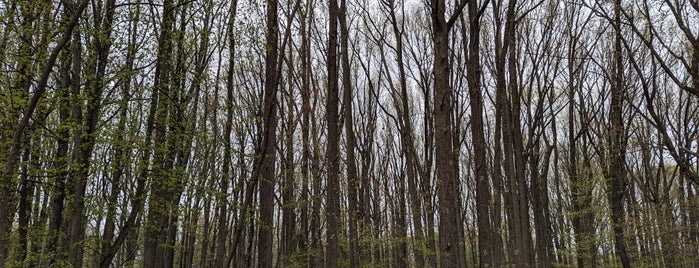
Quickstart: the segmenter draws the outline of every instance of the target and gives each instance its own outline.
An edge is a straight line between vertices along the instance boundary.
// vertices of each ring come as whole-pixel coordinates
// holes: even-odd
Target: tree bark
[[[325,265],[328,267],[337,267],[340,257],[339,239],[341,234],[339,230],[340,209],[339,204],[339,177],[340,173],[339,164],[339,138],[340,132],[339,127],[338,112],[339,94],[337,57],[338,19],[339,13],[337,0],[329,0],[329,25],[328,34],[327,59],[328,84],[326,106],[327,137],[326,158],[327,173],[326,196],[327,246],[326,261]]]
[[[260,224],[258,239],[259,247],[258,252],[259,256],[258,261],[258,267],[265,268],[273,266],[273,237],[275,169],[277,114],[277,109],[278,71],[277,67],[278,49],[278,29],[277,0],[268,0],[266,18],[267,18],[265,74],[263,125],[264,130],[262,146],[258,157],[261,158],[260,165],[261,176],[254,178],[259,180]]]
[[[465,254],[463,236],[459,234],[463,232],[461,216],[461,210],[459,186],[459,174],[455,174],[456,166],[459,160],[455,141],[453,140],[454,94],[449,82],[450,70],[449,53],[449,33],[452,26],[461,9],[447,21],[444,16],[446,9],[444,0],[431,0],[431,12],[434,53],[434,92],[435,148],[436,152],[435,159],[435,171],[439,204],[439,247],[441,267],[465,267]]]
[[[339,18],[338,18],[341,34],[340,41],[341,51],[343,98],[343,107],[345,135],[346,161],[348,189],[348,209],[349,218],[348,222],[349,228],[349,247],[350,267],[355,268],[360,266],[358,222],[358,213],[359,208],[358,204],[357,195],[359,180],[357,173],[357,167],[355,150],[356,144],[356,139],[354,131],[354,112],[352,104],[353,96],[353,88],[351,78],[351,74],[349,54],[349,29],[347,23],[347,0],[341,0]]]
[[[469,25],[467,80],[469,97],[471,109],[471,127],[473,150],[474,174],[476,178],[476,203],[478,234],[478,254],[480,267],[499,267],[504,256],[502,252],[502,243],[499,235],[493,230],[498,227],[492,225],[496,217],[501,217],[496,213],[492,203],[491,190],[487,173],[486,143],[484,131],[483,110],[484,104],[481,88],[482,69],[480,61],[480,29],[482,12],[488,4],[488,0],[480,7],[477,1],[469,1],[468,7]]]
[[[626,148],[623,112],[623,100],[626,94],[625,84],[623,74],[622,42],[621,23],[620,17],[621,1],[615,0],[614,13],[615,18],[614,25],[615,35],[614,54],[614,70],[611,76],[611,98],[609,119],[610,121],[609,144],[610,148],[609,157],[609,167],[607,185],[607,196],[609,201],[611,213],[612,226],[616,251],[624,268],[630,267],[630,260],[626,248],[626,244],[624,236],[625,214],[623,205],[626,186]]]

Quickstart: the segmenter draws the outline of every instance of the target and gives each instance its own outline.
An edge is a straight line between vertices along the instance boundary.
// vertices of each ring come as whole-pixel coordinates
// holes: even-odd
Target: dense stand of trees
[[[479,0],[380,0],[198,1],[176,0],[0,0],[0,243],[0,267],[599,267],[698,267],[699,263],[699,7],[696,1],[656,0],[631,1]]]

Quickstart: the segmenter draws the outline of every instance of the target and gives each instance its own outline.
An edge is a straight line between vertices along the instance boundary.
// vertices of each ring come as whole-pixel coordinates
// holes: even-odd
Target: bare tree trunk
[[[341,233],[339,231],[340,216],[339,197],[339,177],[340,173],[339,160],[339,138],[340,132],[338,118],[338,112],[339,94],[337,56],[338,22],[338,16],[340,12],[338,8],[337,0],[329,0],[329,22],[327,55],[328,84],[326,106],[327,136],[326,159],[327,170],[326,209],[326,216],[327,225],[326,230],[327,244],[326,267],[337,267],[340,257],[340,252],[339,241]]]
[[[515,209],[517,218],[515,222],[517,231],[515,235],[521,255],[517,259],[522,267],[535,265],[535,257],[532,238],[530,231],[529,202],[529,189],[527,186],[525,170],[525,161],[521,123],[520,86],[518,82],[517,58],[518,58],[516,42],[516,27],[517,23],[516,4],[516,0],[511,0],[508,4],[505,32],[505,42],[509,44],[508,49],[508,90],[510,103],[509,118],[510,135],[508,135],[511,142],[510,146],[505,143],[506,149],[512,149],[513,159],[513,172],[510,177],[514,182],[516,194],[516,200]]]
[[[623,120],[623,100],[626,94],[625,85],[623,74],[622,43],[621,22],[620,18],[621,0],[616,0],[614,8],[615,18],[614,25],[615,33],[614,56],[614,72],[611,77],[611,84],[610,125],[609,141],[610,139],[609,167],[607,185],[608,197],[611,210],[611,217],[616,251],[624,268],[630,267],[630,260],[626,250],[626,245],[624,237],[625,214],[623,205],[625,188],[627,184],[625,167],[626,163],[626,141]]]
[[[215,263],[216,268],[226,266],[226,242],[228,239],[228,191],[227,191],[230,179],[233,173],[231,166],[233,145],[231,138],[233,124],[234,110],[234,80],[235,54],[236,50],[235,45],[234,27],[237,11],[237,0],[233,0],[231,4],[227,32],[229,44],[228,66],[226,82],[226,89],[227,95],[225,104],[226,114],[226,119],[224,129],[224,139],[225,149],[224,147],[223,172],[222,179],[219,186],[226,190],[219,196],[218,205],[218,231],[217,242],[218,246],[216,250]],[[203,58],[207,55],[201,55]]]
[[[395,41],[396,62],[399,74],[398,81],[399,88],[398,93],[399,97],[394,99],[398,114],[398,118],[395,122],[397,126],[401,142],[401,155],[405,160],[406,168],[405,181],[407,182],[408,188],[409,202],[414,230],[412,232],[414,235],[413,244],[415,259],[417,267],[423,267],[425,260],[423,254],[426,250],[423,248],[424,242],[424,230],[422,220],[422,202],[418,186],[420,166],[415,147],[413,125],[411,113],[407,82],[406,67],[404,53],[404,49],[403,34],[405,30],[405,20],[399,22],[396,13],[396,9],[405,10],[403,2],[396,4],[394,0],[384,2],[388,11]],[[404,267],[409,265],[409,261],[405,255],[395,265]],[[392,91],[396,91],[391,78],[388,67],[386,67],[389,86]],[[384,59],[384,65],[387,65]]]
[[[313,140],[313,154],[311,163],[312,185],[312,205],[311,232],[312,238],[313,258],[311,266],[322,266],[324,262],[324,248],[322,244],[322,234],[320,213],[322,200],[321,173],[320,163],[321,165],[320,141],[319,143],[320,135],[315,114],[316,113],[311,113],[311,136]],[[314,92],[314,96],[319,96],[317,87],[314,84],[313,88]]]
[[[279,251],[278,265],[285,266],[291,265],[293,258],[292,253],[294,253],[298,244],[295,240],[296,230],[296,214],[297,204],[295,196],[296,188],[295,176],[294,145],[294,141],[296,126],[296,117],[294,111],[295,103],[292,89],[290,86],[287,96],[285,109],[287,112],[284,128],[285,133],[284,140],[285,145],[282,170],[283,180],[281,185],[282,199],[282,222]],[[290,80],[293,74],[292,57],[288,58],[290,65],[288,71]],[[292,85],[295,83],[291,82],[288,84]]]
[[[509,0],[503,17],[502,11],[503,1],[497,1],[494,5],[496,35],[495,39],[496,97],[496,116],[500,120],[502,135],[503,168],[506,179],[505,197],[510,241],[508,248],[510,263],[523,267],[528,267],[535,263],[532,239],[530,234],[528,189],[525,176],[525,161],[523,151],[523,140],[520,123],[520,97],[516,64],[517,57],[516,42],[516,0]]]
[[[128,148],[127,144],[121,142],[125,138],[127,129],[128,109],[128,102],[130,98],[131,84],[131,77],[130,75],[120,81],[121,93],[121,98],[119,102],[119,116],[115,138],[118,143],[114,145],[114,159],[112,163],[112,185],[107,206],[108,209],[105,221],[105,225],[103,233],[101,249],[101,257],[98,262],[108,255],[107,253],[113,242],[117,222],[116,215],[119,193],[126,166],[128,162],[125,156],[126,151]],[[127,71],[133,71],[133,67],[135,58],[134,39],[135,35],[130,32],[127,46],[126,67]]]
[[[371,198],[372,186],[370,177],[372,173],[374,160],[373,154],[374,139],[376,127],[377,102],[374,94],[365,94],[363,100],[363,105],[359,105],[358,114],[367,120],[358,126],[362,129],[359,139],[360,141],[357,145],[359,153],[359,170],[360,184],[358,196],[359,210],[358,217],[361,238],[366,238],[371,237],[374,227],[372,213]],[[373,264],[373,257],[372,242],[362,239],[364,243],[360,243],[360,258],[368,263]],[[370,92],[376,92],[369,66],[365,62],[359,61],[366,77],[367,81],[366,89]]]
[[[465,267],[465,252],[462,231],[461,208],[459,186],[459,174],[455,174],[456,166],[458,162],[457,147],[457,142],[453,140],[454,94],[449,82],[450,71],[449,52],[449,33],[456,19],[460,14],[466,2],[463,2],[455,14],[447,21],[444,16],[446,9],[444,0],[431,0],[431,9],[434,53],[434,106],[436,162],[435,170],[437,187],[437,193],[439,200],[439,247],[441,267]]]
[[[307,19],[312,11],[310,5],[310,0],[303,9],[303,15],[300,19],[301,35],[300,53],[301,69],[301,86],[300,93],[302,101],[301,108],[301,138],[302,150],[300,171],[302,179],[302,183],[300,199],[302,205],[300,209],[300,222],[302,238],[300,239],[301,247],[309,257],[300,262],[306,266],[312,263],[312,254],[310,254],[312,247],[311,217],[313,217],[309,211],[313,202],[311,196],[311,175],[310,171],[311,159],[310,128],[311,104],[310,100],[311,92],[311,83],[310,78],[311,72],[310,67],[310,40]]]
[[[259,249],[258,267],[265,268],[273,266],[273,250],[274,195],[275,177],[276,133],[277,123],[277,102],[278,76],[277,62],[278,54],[278,29],[277,0],[268,0],[267,7],[266,57],[265,66],[265,82],[263,122],[264,126],[262,146],[258,155],[261,159],[259,173],[258,177],[252,179],[260,179],[259,196],[260,208]]]
[[[356,139],[354,131],[354,113],[352,105],[353,93],[349,55],[349,31],[347,23],[347,0],[341,0],[339,18],[338,17],[341,34],[340,40],[341,50],[342,75],[343,97],[343,104],[344,122],[346,141],[346,161],[348,189],[348,200],[349,218],[348,222],[349,228],[349,241],[350,267],[355,268],[360,267],[358,221],[358,212],[359,208],[357,198],[357,194],[359,183],[359,179],[357,173],[357,167],[355,150],[356,144]]]
[[[495,213],[494,205],[492,203],[491,190],[488,180],[486,150],[486,142],[484,133],[483,110],[483,100],[481,84],[482,70],[480,60],[480,22],[482,14],[489,1],[487,1],[481,6],[475,1],[469,1],[468,7],[469,21],[468,58],[467,74],[469,98],[471,107],[471,126],[474,160],[474,173],[476,177],[476,203],[478,234],[478,254],[480,267],[499,267],[503,256],[500,235],[493,230],[498,226],[492,226],[493,222],[501,216]]]

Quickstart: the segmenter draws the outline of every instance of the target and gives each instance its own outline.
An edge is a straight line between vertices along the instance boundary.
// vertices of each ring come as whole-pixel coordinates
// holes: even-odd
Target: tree
[[[11,138],[12,143],[5,149],[8,149],[2,177],[0,181],[1,203],[9,205],[0,207],[0,266],[4,266],[7,256],[10,231],[16,201],[14,197],[15,188],[14,185],[15,170],[21,149],[23,135],[36,108],[40,99],[46,90],[51,72],[60,52],[70,39],[75,28],[82,13],[87,6],[88,1],[84,0],[75,8],[70,20],[66,25],[56,45],[51,51],[47,60],[43,66],[34,92],[20,118],[13,128]]]
[[[499,207],[499,203],[492,203],[491,190],[488,178],[486,151],[486,144],[484,131],[483,112],[484,107],[481,91],[482,68],[480,61],[480,42],[481,18],[489,0],[480,5],[477,1],[469,1],[468,8],[469,27],[467,76],[471,109],[471,130],[474,158],[474,173],[476,177],[476,200],[478,223],[478,237],[479,265],[483,267],[499,267],[503,258],[501,236],[495,230],[498,226],[491,226],[492,222],[499,222],[494,218],[499,218]]]
[[[263,122],[264,125],[262,145],[260,148],[258,174],[256,179],[260,180],[259,185],[260,214],[261,226],[259,230],[259,258],[258,267],[272,267],[272,261],[273,257],[272,252],[274,217],[274,205],[275,169],[275,153],[277,120],[277,101],[278,79],[277,59],[278,55],[278,39],[277,0],[271,0],[267,2],[267,24],[266,43],[265,80]]]
[[[228,65],[226,85],[227,98],[225,103],[226,113],[226,120],[224,130],[224,145],[223,173],[220,184],[224,191],[219,199],[218,210],[218,227],[219,233],[217,242],[218,246],[216,252],[216,266],[221,267],[227,265],[226,250],[228,222],[228,186],[231,180],[233,173],[231,166],[233,145],[231,139],[234,115],[234,74],[235,58],[236,54],[234,28],[237,11],[237,0],[231,2],[229,19],[226,32],[229,43]],[[206,53],[202,53],[201,58],[206,57]]]
[[[508,238],[511,245],[508,249],[510,262],[523,267],[535,264],[532,239],[528,231],[530,227],[529,212],[529,195],[525,175],[525,159],[522,132],[520,123],[521,113],[521,91],[517,66],[518,57],[516,31],[518,23],[517,0],[512,0],[505,3],[501,1],[494,2],[495,32],[497,36],[494,39],[495,49],[496,125],[496,136],[496,145],[501,152],[496,152],[497,157],[501,157],[502,162],[497,161],[496,169],[502,166],[504,177],[504,190],[506,214],[508,219]]]
[[[327,221],[326,234],[328,246],[327,245],[326,261],[325,265],[328,267],[337,267],[340,255],[339,240],[340,239],[339,224],[340,211],[339,202],[339,157],[339,134],[340,136],[338,117],[339,89],[338,80],[337,53],[336,46],[337,48],[338,31],[337,33],[339,10],[336,0],[329,0],[329,16],[328,41],[326,59],[328,81],[327,85],[326,108],[327,135],[326,160],[327,170],[326,197],[327,209],[326,207]]]
[[[437,193],[439,200],[439,247],[441,254],[441,267],[461,267],[466,266],[462,257],[465,251],[462,236],[458,234],[463,230],[461,216],[460,193],[454,189],[458,189],[459,174],[454,174],[456,164],[458,161],[458,157],[453,139],[453,105],[454,101],[453,90],[449,84],[450,67],[449,58],[449,33],[465,5],[465,1],[460,3],[456,10],[447,21],[444,15],[446,10],[445,1],[433,0],[430,5],[433,36],[434,53],[435,57],[434,64],[434,94],[435,110],[434,108],[436,163],[435,169],[437,189]]]
[[[626,179],[625,161],[626,150],[623,117],[623,99],[626,94],[624,78],[623,76],[624,70],[622,44],[621,22],[620,18],[621,1],[617,0],[614,5],[614,29],[615,33],[614,50],[614,70],[611,76],[611,98],[609,120],[610,120],[609,141],[609,161],[607,187],[607,194],[609,201],[611,211],[612,227],[614,235],[615,246],[623,267],[627,268],[631,265],[629,257],[627,253],[626,244],[624,236],[624,221],[625,215],[623,204],[625,189],[627,184]]]
[[[343,105],[342,110],[345,117],[344,122],[346,141],[346,146],[348,194],[348,206],[349,216],[348,220],[349,230],[349,237],[350,267],[356,268],[360,266],[359,246],[358,219],[359,207],[357,198],[357,194],[359,182],[358,180],[355,147],[357,142],[354,131],[354,111],[352,105],[353,93],[349,55],[349,30],[347,22],[347,0],[341,0],[340,7],[340,12],[338,16],[338,20],[341,34],[340,40],[342,73],[343,97]]]

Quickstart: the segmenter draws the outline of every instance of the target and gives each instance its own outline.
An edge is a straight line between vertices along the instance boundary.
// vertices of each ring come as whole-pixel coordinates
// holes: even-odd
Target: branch
[[[463,10],[466,5],[471,0],[469,0],[461,2],[457,7],[456,6],[454,12],[448,21],[446,25],[447,27],[447,29],[451,29],[454,24],[458,18],[461,14]]]

